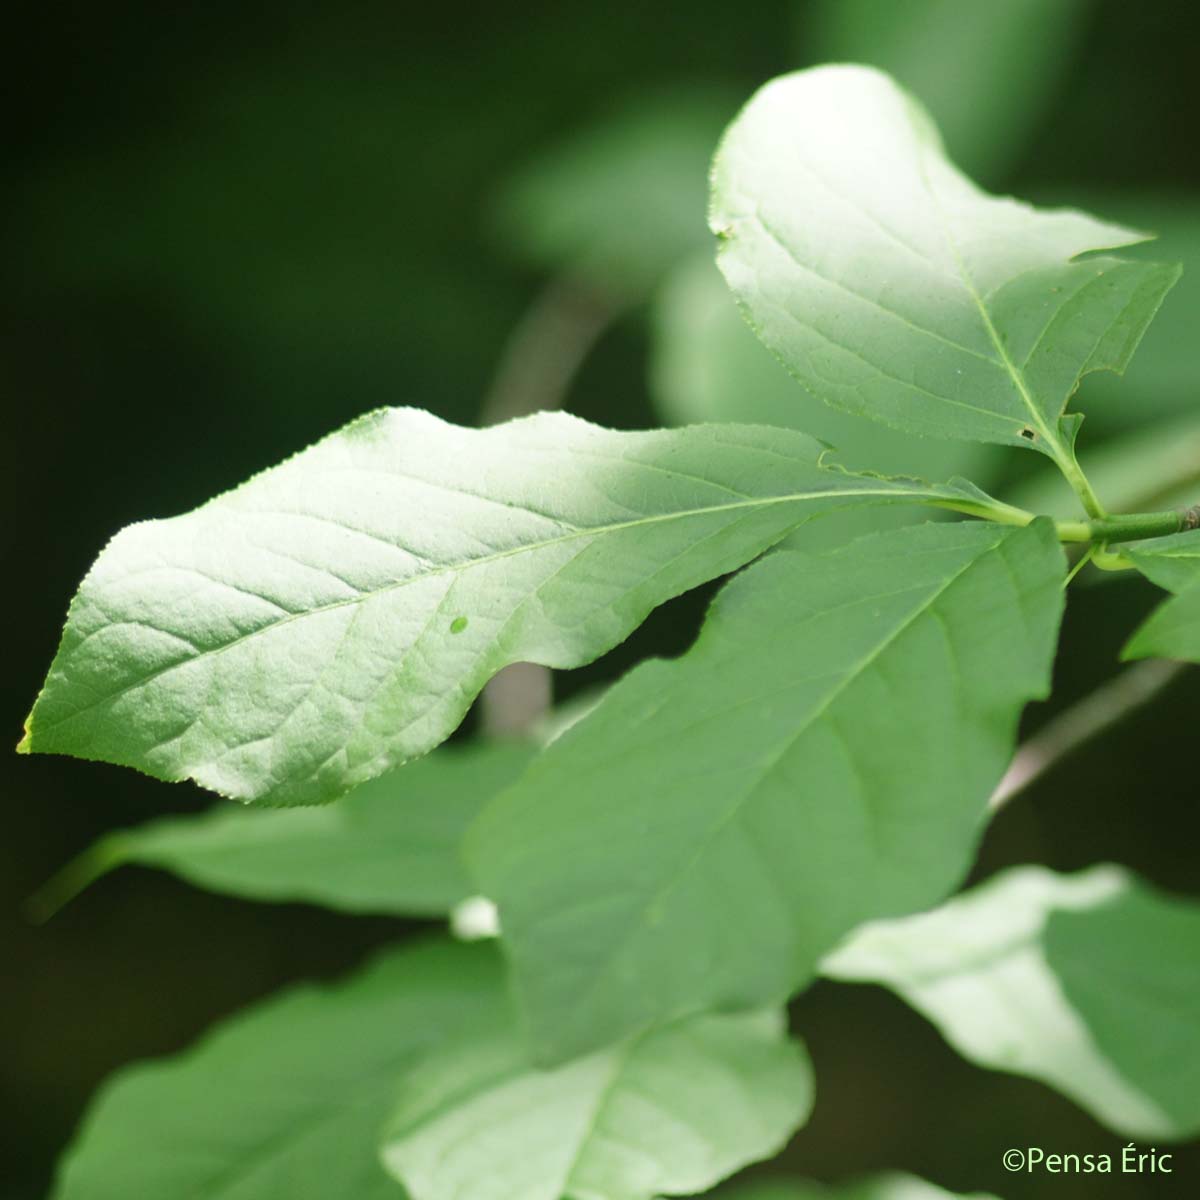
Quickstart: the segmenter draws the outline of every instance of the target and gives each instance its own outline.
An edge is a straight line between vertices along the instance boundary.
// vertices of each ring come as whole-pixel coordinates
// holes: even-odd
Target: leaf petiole
[[[1120,514],[1089,520],[1055,522],[1057,536],[1060,542],[1104,545],[1113,542],[1126,542],[1165,536],[1196,527],[1196,510],[1167,510],[1153,513]],[[940,498],[927,501],[934,506],[974,516],[997,523],[1022,527],[1031,523],[1039,515],[1026,509],[982,496],[977,501]],[[1107,569],[1113,569],[1120,555],[1107,555]],[[1095,554],[1096,565],[1102,565],[1103,551]]]
[[[1060,443],[1055,443],[1055,452],[1052,457],[1055,463],[1091,518],[1095,520],[1104,520],[1108,518],[1108,514],[1099,500],[1090,482],[1080,466],[1072,449],[1062,447]]]

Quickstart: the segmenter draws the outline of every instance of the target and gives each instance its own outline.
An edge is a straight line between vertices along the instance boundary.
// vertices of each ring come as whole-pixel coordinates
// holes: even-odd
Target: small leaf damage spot
[[[451,622],[449,627],[452,634],[457,634],[462,632],[468,627],[468,618],[460,615],[454,618]]]
[[[1031,428],[1027,426],[1020,429],[1019,434],[1020,437],[1028,441],[1032,442],[1036,440],[1036,432]]]

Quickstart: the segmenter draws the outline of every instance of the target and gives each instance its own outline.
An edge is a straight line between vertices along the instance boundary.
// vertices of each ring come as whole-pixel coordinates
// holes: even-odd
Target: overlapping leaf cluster
[[[226,810],[113,836],[82,868],[85,875],[126,860],[159,864],[210,887],[263,899],[301,898],[355,911],[440,915],[479,892],[499,913],[500,948],[436,942],[390,954],[338,989],[292,993],[235,1020],[183,1060],[128,1072],[100,1097],[59,1178],[63,1200],[137,1195],[370,1197],[629,1200],[698,1192],[781,1147],[811,1108],[813,1080],[802,1046],[787,1034],[781,1006],[817,974],[893,987],[975,1062],[1044,1079],[1123,1133],[1179,1138],[1200,1130],[1200,907],[1161,896],[1116,868],[1071,877],[1016,871],[940,907],[967,871],[1026,704],[1048,694],[1065,587],[1064,539],[1106,541],[1117,529],[1077,463],[1071,399],[1086,372],[1123,369],[1178,270],[1108,252],[1141,236],[1072,211],[1044,211],[984,193],[950,164],[924,111],[882,73],[841,66],[787,76],[763,88],[729,129],[716,160],[711,218],[726,278],[754,328],[812,399],[891,426],[889,454],[918,434],[1034,449],[1058,465],[1085,509],[1069,526],[997,501],[961,478],[944,484],[846,470],[811,436],[781,427],[722,424],[623,434],[551,413],[476,432],[406,409],[374,413],[189,515],[132,526],[110,543],[82,585],[22,747],[111,761],[266,807],[333,804],[284,812]],[[575,668],[609,651],[668,598],[745,567],[720,590],[694,646],[677,660],[642,663],[549,746],[486,743],[440,750],[488,679],[512,662]],[[1127,557],[1173,596],[1132,639],[1128,654],[1200,659],[1200,532],[1141,541]],[[971,517],[878,529],[833,548],[806,536],[834,511],[900,507]],[[921,1195],[920,1183],[881,1178],[845,1196]],[[819,1194],[800,1183],[744,1196]]]

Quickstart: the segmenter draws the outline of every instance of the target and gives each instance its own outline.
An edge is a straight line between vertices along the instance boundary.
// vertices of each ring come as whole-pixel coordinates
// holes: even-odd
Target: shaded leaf
[[[444,747],[433,755],[359,786],[333,806],[282,810],[249,809],[222,804],[202,814],[164,818],[106,836],[43,890],[37,909],[54,909],[101,874],[127,862],[162,868],[210,890],[266,901],[305,901],[349,912],[406,915],[444,915],[471,893],[460,859],[461,836],[482,806],[520,773],[534,755],[534,746],[514,741]]]
[[[938,136],[924,111],[886,76],[868,68],[837,66],[786,75],[761,89],[728,131],[714,165],[711,225],[722,241],[717,261],[759,335],[811,392],[828,403],[917,433],[1031,447],[1069,468],[1078,421],[1062,416],[1084,372],[1123,369],[1179,268],[1112,256],[1080,255],[1141,240],[1145,236],[1069,210],[1043,210],[983,193],[944,158]]]
[[[1017,717],[1027,699],[1046,694],[1062,600],[1063,557],[1048,522],[1017,530],[966,523],[922,526],[867,537],[831,554],[779,552],[738,577],[719,594],[696,645],[682,659],[644,663],[610,690],[594,711],[545,751],[515,785],[487,806],[466,837],[466,858],[481,891],[498,904],[504,944],[540,1056],[553,1061],[696,1009],[750,1007],[781,999],[811,976],[818,960],[847,930],[869,917],[915,910],[946,894],[965,870],[985,815],[987,797],[1010,760]]]
[[[502,987],[497,955],[489,948],[435,943],[385,954],[358,975],[333,987],[301,987],[234,1016],[184,1056],[122,1070],[97,1096],[76,1139],[64,1157],[53,1200],[129,1200],[133,1197],[213,1200],[404,1200],[404,1191],[379,1167],[377,1141],[401,1078],[423,1054],[452,1034],[490,1018]]]
[[[1137,543],[1127,549],[1128,555],[1142,573],[1157,585],[1176,594],[1159,606],[1137,629],[1123,650],[1122,657],[1126,659],[1157,657],[1200,662],[1200,529]]]
[[[482,431],[454,427],[416,409],[392,409],[371,414],[185,516],[130,526],[109,543],[74,599],[62,643],[26,728],[21,750],[65,753],[132,766],[164,780],[192,779],[229,797],[280,805],[325,802],[440,743],[453,731],[488,678],[509,663],[526,660],[564,669],[591,661],[626,637],[656,604],[747,562],[816,512],[848,503],[922,499],[983,510],[987,499],[969,487],[930,488],[910,481],[857,477],[821,466],[821,445],[801,435],[749,426],[617,434],[562,414],[545,413]]]
[[[1122,657],[1127,660],[1156,657],[1200,663],[1200,581],[1188,587],[1159,606],[1135,632],[1123,650]]]
[[[1163,589],[1178,594],[1200,580],[1200,530],[1193,530],[1168,536],[1134,543],[1122,549],[1146,577]]]
[[[400,1104],[384,1142],[384,1161],[417,1200],[444,1200],[485,1195],[491,1200],[637,1200],[701,1191],[747,1163],[775,1154],[812,1109],[812,1080],[807,1058],[799,1045],[787,1039],[782,1012],[762,1012],[748,1015],[695,1017],[642,1035],[548,1072],[527,1066],[523,1040],[509,1021],[429,1057],[405,1078]]]
[[[1102,867],[1063,877],[1038,866],[1011,870],[927,914],[868,925],[824,962],[822,972],[836,979],[880,983],[894,990],[933,1022],[960,1053],[983,1066],[1029,1076],[1055,1087],[1114,1130],[1129,1136],[1184,1138],[1200,1130],[1200,904],[1158,894],[1117,867]]]

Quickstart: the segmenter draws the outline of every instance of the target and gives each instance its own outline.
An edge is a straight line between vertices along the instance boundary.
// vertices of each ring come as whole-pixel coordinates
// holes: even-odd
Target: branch
[[[1180,675],[1187,664],[1171,660],[1151,659],[1128,668],[1047,723],[1018,749],[1009,768],[990,798],[989,806],[993,813],[1081,746],[1148,703],[1163,691]]]
[[[573,381],[590,351],[621,310],[619,305],[570,278],[553,279],[536,298],[507,339],[481,411],[480,424],[490,425],[534,412],[561,409]],[[536,664],[516,663],[502,669],[486,685],[480,697],[481,724],[487,734],[505,735],[529,730],[548,710],[552,702],[551,671]]]
[[[552,280],[534,300],[511,333],[503,349],[480,413],[480,424],[487,426],[538,411],[561,409],[573,379],[592,348],[620,312],[620,305],[573,279],[561,278]]]

